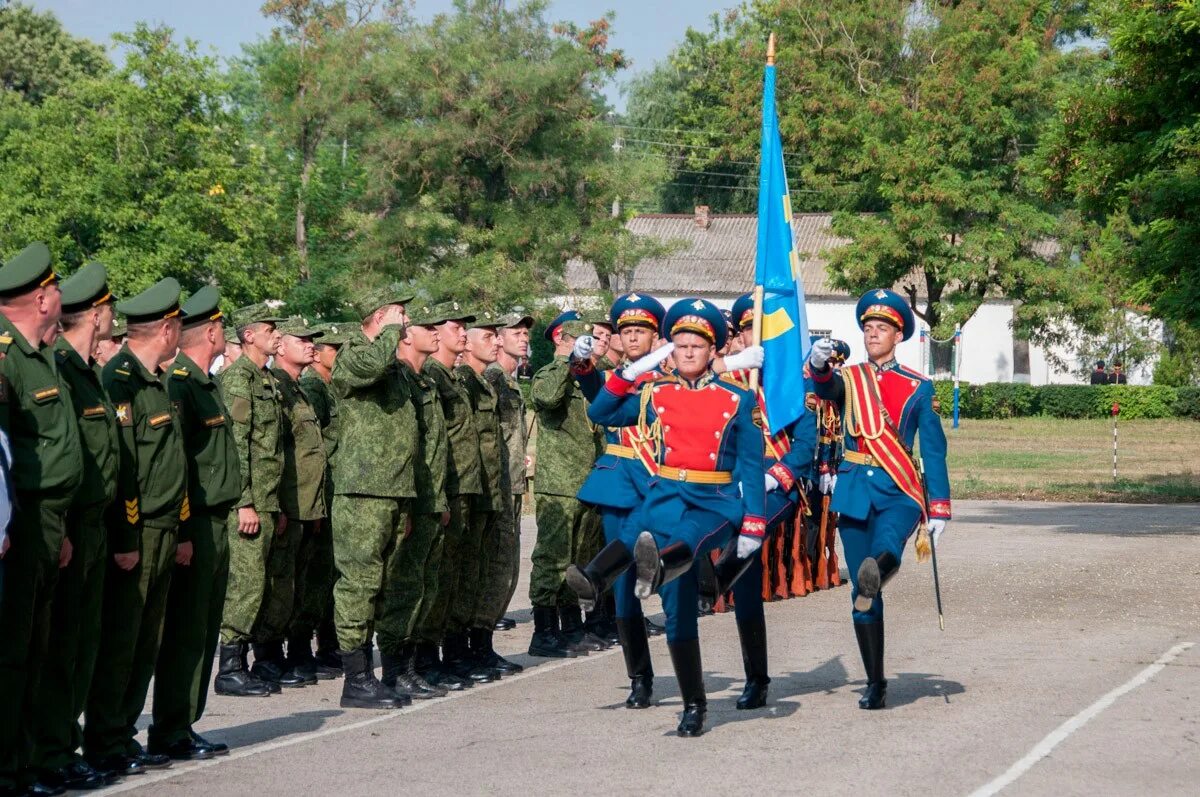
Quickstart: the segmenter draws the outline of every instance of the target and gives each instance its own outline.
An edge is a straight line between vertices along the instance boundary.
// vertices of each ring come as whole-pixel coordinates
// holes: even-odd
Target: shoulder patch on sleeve
[[[251,404],[250,400],[244,397],[234,395],[229,407],[229,413],[232,420],[238,423],[245,423],[249,421],[251,416]]]

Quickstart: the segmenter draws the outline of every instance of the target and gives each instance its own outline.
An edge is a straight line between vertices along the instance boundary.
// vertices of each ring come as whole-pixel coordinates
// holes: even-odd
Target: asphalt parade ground
[[[1030,795],[1195,795],[1200,774],[1200,507],[962,502],[938,550],[947,627],[939,632],[930,569],[906,552],[905,566],[886,590],[888,709],[871,713],[856,708],[865,677],[849,621],[848,586],[767,606],[772,678],[768,708],[747,712],[733,709],[744,678],[733,614],[703,618],[700,626],[709,699],[708,733],[697,740],[675,737],[680,701],[663,637],[652,640],[657,706],[640,712],[623,708],[627,682],[619,649],[570,660],[532,659],[525,654],[531,628],[524,582],[509,613],[521,621],[516,630],[495,635],[499,651],[528,667],[518,676],[387,714],[339,708],[340,680],[263,699],[212,697],[199,731],[234,748],[227,756],[129,778],[103,792],[182,795],[593,794]],[[523,531],[526,576],[535,530],[527,517]]]

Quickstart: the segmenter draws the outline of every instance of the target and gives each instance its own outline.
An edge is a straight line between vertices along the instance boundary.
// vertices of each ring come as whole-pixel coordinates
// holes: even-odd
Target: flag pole
[[[753,292],[754,311],[752,327],[752,344],[759,347],[762,342],[762,316],[764,291],[762,285],[755,285]],[[769,36],[767,51],[767,65],[771,66],[775,64],[776,44],[776,37],[773,31]],[[760,369],[753,369],[750,375],[750,387],[751,391],[757,391],[760,383]]]

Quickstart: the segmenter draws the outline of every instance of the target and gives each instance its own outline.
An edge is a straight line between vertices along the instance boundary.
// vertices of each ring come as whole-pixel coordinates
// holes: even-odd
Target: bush
[[[1018,383],[990,383],[981,386],[980,405],[980,417],[998,419],[1030,416],[1038,411],[1038,398],[1037,389],[1030,385]]]
[[[1061,418],[1081,418],[1102,417],[1096,414],[1097,402],[1097,391],[1107,388],[1103,386],[1069,385],[1045,385],[1037,388],[1039,400],[1038,412],[1043,415]]]
[[[962,383],[960,393],[960,417],[968,419],[1005,419],[1037,415],[1073,419],[1110,417],[1113,403],[1119,404],[1121,417],[1127,419],[1154,419],[1178,417],[1200,420],[1200,388],[1190,387],[1107,385],[1048,385],[1036,387],[1018,383],[989,383],[981,385],[969,385]],[[934,386],[943,417],[950,417],[953,412],[953,382],[937,381]]]
[[[1177,388],[1162,386],[1146,386],[1110,385],[1096,387],[1097,397],[1096,417],[1103,417],[1111,414],[1111,408],[1114,403],[1119,404],[1121,417],[1125,419],[1152,419],[1174,417],[1177,394]]]
[[[1181,387],[1176,389],[1176,398],[1173,410],[1175,417],[1189,418],[1200,421],[1200,387]]]

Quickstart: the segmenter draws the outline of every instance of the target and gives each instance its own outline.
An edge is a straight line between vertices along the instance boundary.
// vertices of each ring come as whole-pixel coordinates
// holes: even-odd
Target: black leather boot
[[[886,704],[887,681],[884,677],[884,623],[880,622],[868,624],[854,624],[857,639],[867,676],[867,687],[859,702],[859,708],[869,710],[883,709]]]
[[[623,620],[618,618],[615,623],[619,636],[630,684],[630,693],[625,702],[626,708],[637,709],[649,708],[653,703],[653,671],[645,625],[641,619]]]
[[[737,623],[741,646],[746,682],[742,694],[736,702],[736,709],[747,710],[760,708],[766,705],[770,679],[767,673],[767,636],[765,619],[761,618],[754,619]]]
[[[602,606],[602,617],[597,634],[611,646],[620,644],[620,639],[616,624],[616,612],[615,597],[610,590],[605,596]]]
[[[504,675],[513,675],[523,671],[523,666],[500,656],[493,648],[494,631],[485,629],[473,629],[469,635],[469,644],[483,666],[487,667]]]
[[[230,749],[226,743],[210,741],[193,730],[189,730],[189,734],[194,743],[198,746],[212,751],[214,755],[227,755]]]
[[[302,688],[305,684],[304,679],[289,671],[284,658],[282,642],[270,642],[266,643],[253,643],[252,648],[256,661],[250,671],[261,680],[289,688]]]
[[[376,677],[366,651],[362,646],[349,651],[342,651],[341,655],[344,675],[343,688],[340,704],[342,708],[393,709],[402,707],[402,702],[393,691],[382,684]]]
[[[314,685],[318,682],[316,660],[312,652],[310,634],[302,634],[289,637],[287,644],[287,654],[286,665],[287,671],[302,679],[305,685]]]
[[[398,692],[402,691],[413,699],[423,700],[444,697],[447,693],[446,689],[430,684],[417,674],[415,667],[416,651],[415,644],[410,642],[404,644],[399,655],[396,668],[390,671],[385,664],[383,683]]]
[[[449,672],[442,666],[438,646],[431,643],[421,642],[416,646],[415,669],[417,675],[434,687],[443,688],[449,691],[461,691],[471,687],[473,683],[467,679],[461,679]]]
[[[579,606],[560,607],[558,611],[561,631],[561,635],[570,649],[577,653],[585,654],[606,649],[606,645],[600,640],[589,634],[585,628],[581,610]]]
[[[578,655],[567,646],[566,642],[558,632],[558,610],[554,607],[533,607],[534,630],[527,654],[533,656],[555,658],[573,658]]]
[[[245,697],[265,697],[271,694],[269,686],[247,670],[245,660],[246,643],[220,644],[219,655],[218,673],[214,681],[214,690],[218,695]]]
[[[573,564],[567,568],[566,582],[579,597],[581,605],[585,611],[591,612],[620,575],[633,564],[633,558],[625,544],[619,541],[614,541],[605,546],[583,569]]]
[[[315,673],[318,680],[331,680],[342,677],[342,666],[337,643],[336,631],[331,618],[325,618],[319,625],[317,631],[317,641],[315,657]]]
[[[402,684],[398,683],[398,677],[407,668],[402,654],[390,654],[380,649],[381,666],[380,677],[380,682],[394,693],[402,706],[410,705],[414,697]]]
[[[689,546],[682,542],[671,543],[660,551],[652,534],[647,531],[642,531],[635,542],[634,556],[637,575],[635,594],[638,598],[644,600],[657,593],[662,586],[687,572],[693,564],[693,553]]]
[[[700,606],[702,613],[710,613],[717,600],[731,590],[734,584],[751,566],[761,555],[761,549],[743,559],[737,557],[737,535],[733,535],[722,550],[715,564],[707,557],[702,557],[698,560],[697,575]]]
[[[489,683],[498,679],[498,674],[486,668],[479,666],[473,659],[469,645],[468,634],[464,632],[457,632],[447,635],[443,644],[443,661],[445,669],[457,676],[468,680],[474,683]]]
[[[857,576],[857,583],[858,593],[854,603],[854,610],[861,612],[866,612],[871,610],[874,600],[882,590],[883,586],[895,575],[899,568],[900,562],[891,552],[885,552],[879,556],[865,558],[860,566]]]
[[[668,644],[669,650],[683,700],[684,710],[676,732],[682,737],[699,737],[705,732],[704,723],[707,705],[701,660],[700,644],[698,640],[689,640]]]

